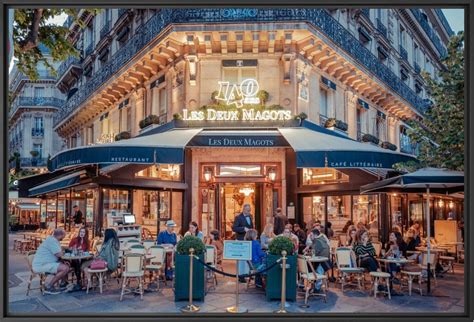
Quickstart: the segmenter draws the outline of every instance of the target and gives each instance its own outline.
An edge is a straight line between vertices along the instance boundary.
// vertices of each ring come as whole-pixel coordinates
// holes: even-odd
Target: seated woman
[[[355,226],[352,226],[348,228],[347,233],[347,241],[345,246],[349,246],[353,247],[354,246],[357,232],[357,230]]]
[[[265,261],[266,253],[263,251],[259,241],[257,240],[258,232],[254,229],[249,229],[246,233],[244,239],[248,241],[252,241],[252,263],[254,267],[257,271],[264,269],[265,265]],[[257,274],[255,277],[255,282],[257,287],[263,287],[262,278],[261,274]]]
[[[107,262],[107,268],[109,272],[115,272],[118,267],[119,256],[120,242],[118,238],[115,230],[109,228],[104,231],[104,241],[100,251],[96,258],[99,258]],[[84,272],[89,280],[89,274],[87,268],[91,265],[92,259],[83,264],[82,268]]]
[[[265,226],[263,231],[260,237],[260,241],[263,249],[268,249],[269,244],[271,241],[275,236],[274,232],[273,231],[273,224],[270,223]]]
[[[78,235],[74,238],[72,238],[68,246],[68,248],[74,251],[88,252],[90,243],[89,243],[87,230],[84,226],[79,229]],[[71,265],[74,270],[77,280],[77,284],[76,288],[80,288],[82,284],[82,277],[81,270],[83,270],[87,262],[82,262],[82,260],[71,260]]]
[[[284,236],[290,238],[294,246],[293,253],[297,252],[299,247],[299,241],[297,236],[292,233],[290,228],[285,228],[283,232],[280,236]]]
[[[376,255],[375,249],[369,240],[369,236],[367,230],[362,229],[357,231],[355,244],[353,248],[358,260],[360,261],[360,267],[366,268],[370,272],[377,271],[378,267],[378,263],[375,259],[375,253]]]
[[[207,244],[210,245],[214,246],[216,249],[216,261],[218,265],[221,265],[222,261],[223,251],[223,243],[221,239],[220,241],[220,235],[218,231],[214,230],[210,232],[211,237],[207,239]]]
[[[184,235],[184,237],[191,235],[191,236],[195,236],[199,238],[203,241],[204,237],[203,233],[198,229],[198,224],[195,222],[193,221],[189,223],[189,229]]]

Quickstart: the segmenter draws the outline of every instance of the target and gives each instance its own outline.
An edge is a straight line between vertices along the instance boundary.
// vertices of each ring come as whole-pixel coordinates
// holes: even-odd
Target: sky
[[[443,12],[445,16],[453,31],[456,33],[459,31],[463,31],[464,29],[464,9],[442,9]]]

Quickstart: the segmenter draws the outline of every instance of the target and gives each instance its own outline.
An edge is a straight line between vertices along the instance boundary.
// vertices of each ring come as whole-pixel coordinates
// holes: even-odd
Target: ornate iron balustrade
[[[399,49],[401,57],[405,60],[408,60],[408,54],[405,48],[401,45],[400,44]]]
[[[447,55],[447,51],[445,47],[443,45],[440,39],[435,33],[431,26],[428,23],[427,19],[424,18],[420,9],[410,9],[411,13],[415,16],[416,19],[435,46],[441,58],[445,57]]]
[[[44,107],[54,107],[61,108],[64,104],[64,100],[58,98],[52,97],[19,97],[15,99],[9,112],[9,117],[16,113],[17,109],[21,107],[35,107],[39,106]]]
[[[80,66],[81,65],[81,61],[79,58],[72,56],[71,56],[66,59],[66,60],[62,62],[57,71],[58,79],[60,79],[68,69],[71,65],[76,65]]]
[[[56,113],[55,126],[69,114],[79,106],[98,88],[121,69],[135,54],[156,37],[170,24],[189,23],[199,23],[203,24],[233,22],[263,22],[306,21],[313,25],[329,38],[338,46],[349,54],[360,64],[379,78],[420,112],[424,112],[424,105],[422,100],[410,87],[403,83],[400,79],[390,68],[385,65],[369,50],[360,44],[359,40],[340,24],[324,9],[287,8],[273,9],[240,8],[206,9],[172,9],[166,8],[155,13],[147,22],[140,26],[121,49],[116,52],[106,64],[95,73],[94,77],[83,86],[69,99],[60,113]]]
[[[365,9],[361,9],[361,13],[365,16],[368,18],[366,19],[370,19],[370,9],[368,8],[363,8]]]
[[[118,17],[120,17],[128,11],[128,9],[126,8],[119,8],[118,11]]]
[[[32,128],[32,132],[31,133],[32,137],[43,137],[44,135],[44,128]]]
[[[108,33],[110,30],[110,21],[107,21],[103,27],[102,27],[100,31],[100,35],[101,39],[105,37]]]
[[[387,34],[388,35],[386,26],[383,24],[379,18],[377,18],[376,23],[376,27],[379,32],[386,38],[387,38]]]
[[[30,157],[32,158],[20,158],[20,167],[40,167],[47,166],[47,158],[34,158]]]

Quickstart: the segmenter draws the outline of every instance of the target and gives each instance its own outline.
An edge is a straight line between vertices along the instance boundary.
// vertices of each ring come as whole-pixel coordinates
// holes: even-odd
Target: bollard
[[[190,270],[189,268],[190,273],[189,278],[189,304],[180,310],[184,313],[191,313],[196,312],[200,310],[200,307],[193,304],[193,261],[194,249],[190,247],[189,251],[190,265]]]
[[[285,309],[286,299],[286,258],[287,252],[283,250],[282,253],[282,278],[281,297],[281,302],[280,309],[274,312],[275,313],[287,313],[289,312]]]
[[[229,307],[227,308],[227,312],[230,313],[247,313],[248,311],[248,309],[239,305],[239,283],[240,285],[239,278],[239,260],[236,260],[236,302],[235,306]]]

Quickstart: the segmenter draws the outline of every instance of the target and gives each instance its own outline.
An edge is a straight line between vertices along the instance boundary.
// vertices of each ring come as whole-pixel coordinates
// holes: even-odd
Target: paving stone
[[[11,302],[10,301],[9,310],[12,313],[38,313],[51,312],[48,308],[37,299],[36,298],[32,298],[30,299],[23,300],[19,301]]]

